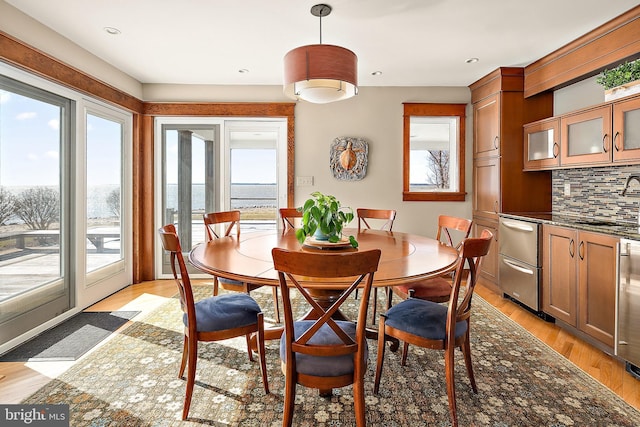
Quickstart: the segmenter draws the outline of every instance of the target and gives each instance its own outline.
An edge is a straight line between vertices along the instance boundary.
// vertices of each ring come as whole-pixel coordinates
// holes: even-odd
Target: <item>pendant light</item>
[[[289,51],[284,58],[284,94],[290,98],[303,100],[313,103],[328,103],[349,98],[357,94],[357,56],[350,50],[339,46],[322,44],[322,18],[329,15],[332,9],[328,4],[316,4],[311,9],[311,14],[320,18],[320,44],[302,46]]]

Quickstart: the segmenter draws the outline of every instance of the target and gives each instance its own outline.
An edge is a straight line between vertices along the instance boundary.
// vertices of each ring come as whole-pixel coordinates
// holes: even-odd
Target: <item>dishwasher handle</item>
[[[534,230],[533,226],[528,225],[521,222],[517,222],[507,221],[503,220],[502,223],[505,227],[519,231],[529,232],[533,232]]]
[[[513,262],[506,259],[502,259],[504,263],[511,268],[516,270],[522,273],[532,275],[534,274],[533,270],[523,267]]]

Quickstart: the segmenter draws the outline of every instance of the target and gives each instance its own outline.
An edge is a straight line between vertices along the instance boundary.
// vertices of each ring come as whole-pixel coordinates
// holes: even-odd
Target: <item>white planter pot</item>
[[[640,80],[637,80],[605,91],[605,102],[611,101],[617,99],[640,93]]]

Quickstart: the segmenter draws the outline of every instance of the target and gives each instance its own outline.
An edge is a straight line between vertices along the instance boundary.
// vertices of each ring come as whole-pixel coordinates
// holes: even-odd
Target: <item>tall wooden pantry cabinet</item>
[[[498,229],[498,214],[502,212],[514,213],[521,212],[551,212],[551,171],[524,172],[524,157],[523,124],[553,116],[553,92],[543,93],[524,99],[524,68],[510,67],[501,67],[470,85],[473,108],[473,209],[474,235],[478,237],[484,228],[489,229],[496,237],[488,255],[483,259],[481,275],[485,282],[499,290],[498,263],[499,240]]]

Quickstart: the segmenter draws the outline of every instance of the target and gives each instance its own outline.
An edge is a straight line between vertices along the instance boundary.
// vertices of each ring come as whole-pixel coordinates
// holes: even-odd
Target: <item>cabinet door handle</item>
[[[571,258],[573,258],[575,254],[575,244],[574,239],[571,239],[569,243],[569,253]]]
[[[580,259],[580,260],[584,260],[584,241],[581,241],[578,247],[578,255]]]
[[[556,142],[554,142],[553,145],[553,157],[556,158],[558,157],[559,153],[559,144]]]
[[[616,132],[613,139],[613,145],[615,149],[617,152],[620,151],[620,147],[618,145],[618,137],[620,134],[619,130],[618,132],[617,130]]]
[[[499,136],[495,136],[493,144],[495,149],[497,150],[499,147]]]
[[[608,152],[607,147],[605,142],[608,137],[608,134],[604,134],[602,141],[602,144],[604,153],[606,153]]]

